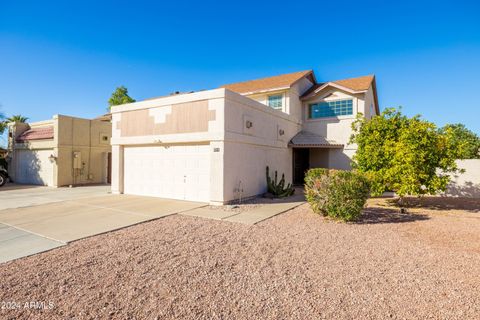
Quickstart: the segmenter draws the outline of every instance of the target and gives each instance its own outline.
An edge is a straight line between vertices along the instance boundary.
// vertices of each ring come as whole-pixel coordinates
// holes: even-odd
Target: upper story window
[[[283,105],[283,95],[279,94],[281,95],[274,95],[268,96],[268,106],[269,106],[275,109],[282,109]]]
[[[331,117],[341,116],[348,115],[353,115],[353,103],[352,99],[346,99],[344,100],[339,100],[335,101],[323,102],[312,104],[309,105],[309,118],[311,119]]]

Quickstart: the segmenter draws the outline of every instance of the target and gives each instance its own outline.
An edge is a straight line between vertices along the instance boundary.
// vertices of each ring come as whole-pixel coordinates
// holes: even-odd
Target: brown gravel
[[[208,206],[207,208],[211,210],[222,211],[236,213],[236,214],[246,212],[251,210],[256,209],[269,204],[303,201],[305,200],[304,195],[304,189],[296,186],[294,195],[288,197],[280,198],[272,198],[267,195],[250,198],[239,202],[228,205],[220,206]]]
[[[59,319],[156,319],[368,319],[480,319],[480,200],[459,209],[453,204],[448,206],[421,204],[409,214],[399,214],[397,209],[379,206],[382,202],[375,199],[365,211],[365,218],[358,223],[346,224],[328,221],[316,215],[305,205],[254,226],[177,215],[84,240],[42,254],[0,265],[0,301],[22,303],[19,310],[1,310],[0,318]],[[22,308],[25,301],[54,302],[54,309],[42,311]],[[457,205],[464,203],[458,198]]]

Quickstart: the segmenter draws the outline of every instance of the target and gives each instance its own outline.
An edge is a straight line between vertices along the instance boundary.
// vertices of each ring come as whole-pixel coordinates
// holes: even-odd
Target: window
[[[275,109],[282,109],[283,103],[283,95],[271,95],[273,96],[268,96],[268,106],[269,106]]]
[[[322,102],[309,105],[309,118],[312,119],[329,117],[333,117],[347,115],[353,115],[353,103],[351,99],[341,100],[326,102]]]

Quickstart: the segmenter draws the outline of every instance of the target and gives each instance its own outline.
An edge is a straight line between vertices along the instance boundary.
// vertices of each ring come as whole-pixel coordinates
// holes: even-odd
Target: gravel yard
[[[416,203],[410,214],[399,214],[398,210],[387,206],[385,200],[370,200],[364,220],[354,224],[336,223],[315,215],[304,205],[253,226],[177,215],[78,241],[59,249],[0,265],[0,300],[2,304],[0,318],[49,319],[88,319],[92,318],[135,319],[357,319],[405,319],[480,319],[480,201],[474,200],[436,198]],[[46,302],[47,309],[24,308],[24,302]]]

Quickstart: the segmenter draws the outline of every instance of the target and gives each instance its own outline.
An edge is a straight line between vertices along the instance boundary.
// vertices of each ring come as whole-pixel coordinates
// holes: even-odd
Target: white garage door
[[[186,146],[171,146],[167,148],[159,146],[145,147],[126,147],[124,150],[124,193],[130,194],[151,196],[184,200],[205,202],[209,202],[210,186],[210,150],[209,145],[190,145]]]
[[[48,158],[53,152],[53,150],[50,149],[46,150],[16,150],[16,173],[15,182],[26,184],[44,185],[53,186],[53,164]]]

